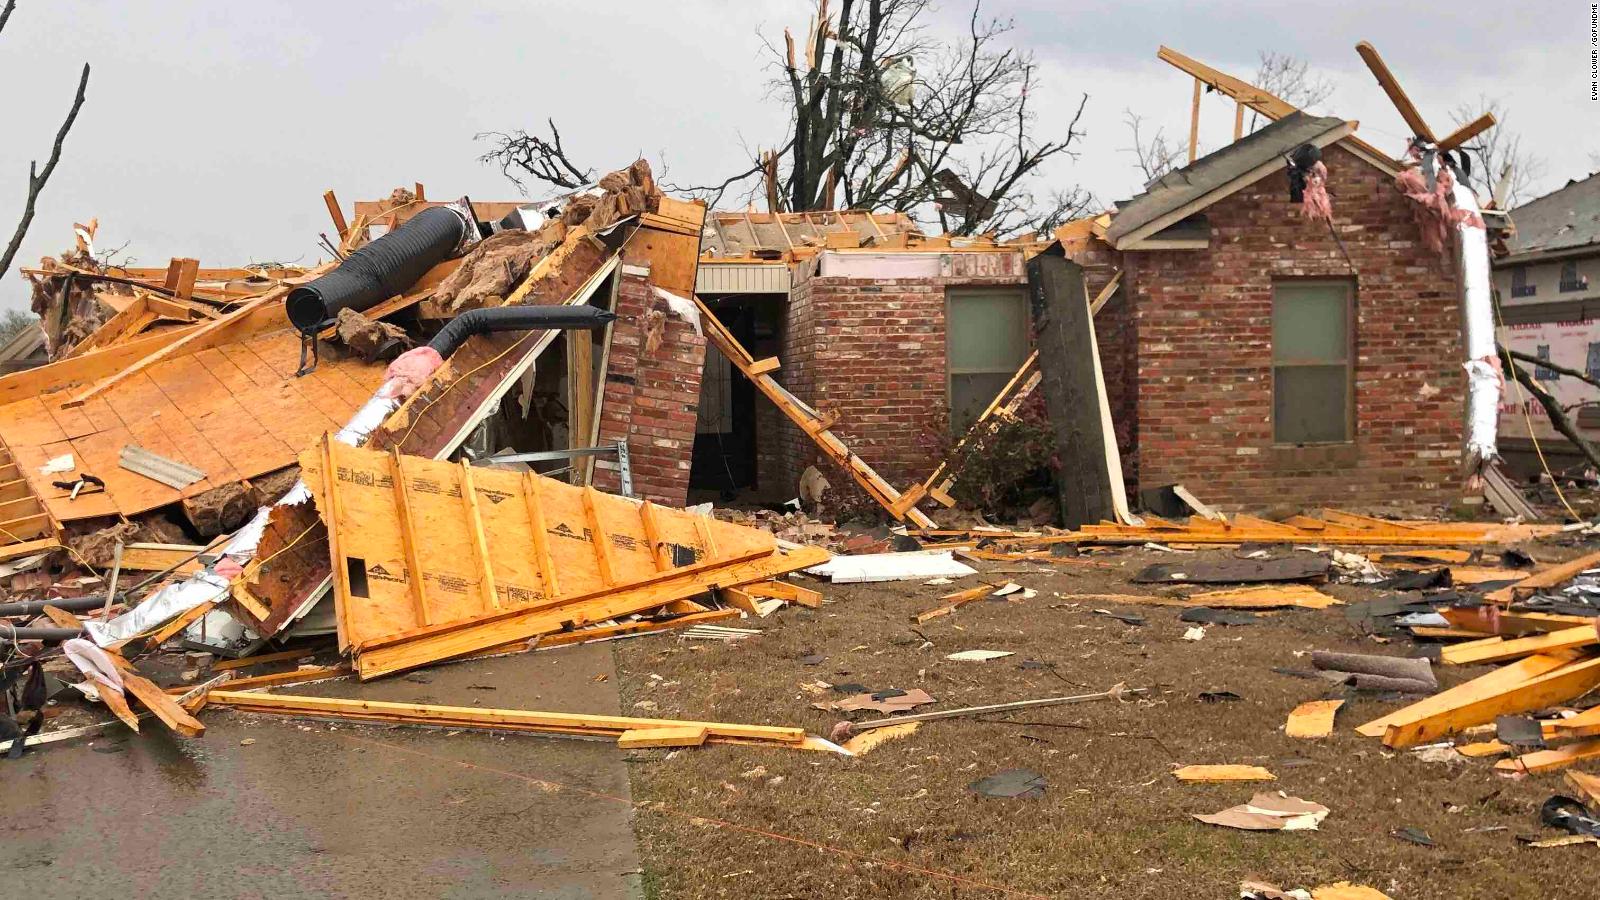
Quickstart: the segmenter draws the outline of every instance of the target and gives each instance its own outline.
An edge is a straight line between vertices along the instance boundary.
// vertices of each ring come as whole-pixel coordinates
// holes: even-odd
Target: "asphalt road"
[[[151,720],[138,735],[116,725],[96,740],[44,747],[17,761],[0,760],[0,880],[9,896],[38,898],[211,896],[218,897],[540,898],[630,900],[639,894],[627,771],[611,743],[540,737],[302,722],[209,709],[201,715],[208,729],[198,740],[180,740]],[[399,701],[615,714],[618,703],[611,650],[603,644],[444,666],[363,685],[349,679],[303,688],[302,693]]]

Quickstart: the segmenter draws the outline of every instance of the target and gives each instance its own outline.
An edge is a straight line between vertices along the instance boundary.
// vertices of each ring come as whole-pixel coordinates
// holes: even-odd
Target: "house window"
[[[1531,297],[1536,295],[1536,285],[1528,281],[1527,266],[1517,266],[1511,269],[1511,294],[1513,298]]]
[[[1590,378],[1600,379],[1600,343],[1592,342],[1587,345],[1585,372]]]
[[[1345,443],[1353,438],[1352,326],[1355,284],[1345,281],[1285,281],[1274,283],[1272,324],[1273,344],[1273,428],[1275,444]]]
[[[1588,286],[1587,279],[1579,274],[1576,261],[1567,261],[1562,264],[1560,272],[1559,287],[1559,292],[1574,292],[1586,290]]]
[[[951,288],[947,292],[947,353],[950,426],[954,434],[963,434],[1004,387],[1025,361],[1029,352],[1029,320],[1026,292],[1020,289]]]
[[[1555,381],[1559,379],[1559,375],[1553,370],[1544,366],[1535,366],[1535,379],[1541,381]],[[1551,360],[1550,345],[1537,345],[1535,355],[1539,360]]]

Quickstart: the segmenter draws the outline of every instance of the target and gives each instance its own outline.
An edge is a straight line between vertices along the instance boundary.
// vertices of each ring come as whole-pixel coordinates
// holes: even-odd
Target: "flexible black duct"
[[[563,329],[593,329],[601,327],[616,318],[614,313],[587,305],[561,306],[510,306],[474,309],[461,314],[450,320],[428,344],[444,358],[448,358],[470,336],[494,332]]]
[[[468,222],[460,213],[449,207],[433,207],[423,211],[391,232],[351,253],[333,271],[293,290],[286,300],[287,314],[292,324],[303,333],[313,333],[332,324],[341,309],[348,308],[360,312],[386,299],[402,294],[419,280],[428,270],[454,253],[467,232]]]

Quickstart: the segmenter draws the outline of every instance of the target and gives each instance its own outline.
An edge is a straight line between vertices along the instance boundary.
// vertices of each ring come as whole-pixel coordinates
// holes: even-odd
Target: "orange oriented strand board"
[[[652,554],[640,501],[595,492],[591,494],[599,529],[590,524],[583,488],[513,470],[473,467],[471,476],[498,606],[488,606],[470,506],[462,492],[462,466],[418,457],[402,457],[411,536],[422,566],[420,584],[429,622],[419,622],[415,602],[418,579],[411,570],[394,481],[394,455],[327,442],[301,454],[303,478],[315,493],[318,511],[335,534],[339,558],[334,560],[346,643],[356,646],[429,626],[468,621],[511,608],[552,606],[564,598],[585,596],[657,577],[661,572]],[[670,560],[674,551],[685,565],[777,550],[771,534],[714,520],[699,522],[683,511],[653,508],[654,535]],[[603,542],[614,569],[610,584],[603,580],[595,541]],[[536,508],[550,562],[539,559],[533,533]],[[335,477],[325,478],[324,446],[331,455]],[[553,572],[557,592],[551,592],[547,572]],[[702,529],[711,537],[715,552],[708,547]]]
[[[385,365],[348,358],[328,361],[306,381],[292,375],[298,360],[298,339],[292,331],[280,330],[238,342],[169,357],[124,377],[78,407],[60,407],[78,388],[0,405],[0,440],[12,451],[22,477],[52,515],[61,521],[145,512],[217,486],[275,471],[293,463],[298,452],[326,431],[342,427],[381,381]],[[130,442],[205,471],[206,479],[180,492],[118,466],[121,449]],[[53,487],[51,481],[71,481],[81,472],[105,479],[108,489],[68,501],[68,491]],[[46,476],[37,470],[50,458],[73,452],[76,470]]]
[[[1285,728],[1286,736],[1296,738],[1321,738],[1331,735],[1336,714],[1345,701],[1336,699],[1328,700],[1310,701],[1299,705],[1289,714]]]

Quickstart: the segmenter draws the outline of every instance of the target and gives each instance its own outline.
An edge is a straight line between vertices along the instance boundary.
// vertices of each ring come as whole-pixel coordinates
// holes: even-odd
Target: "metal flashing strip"
[[[181,490],[206,478],[205,472],[183,463],[161,456],[134,444],[123,446],[119,456],[119,466],[176,489]]]

